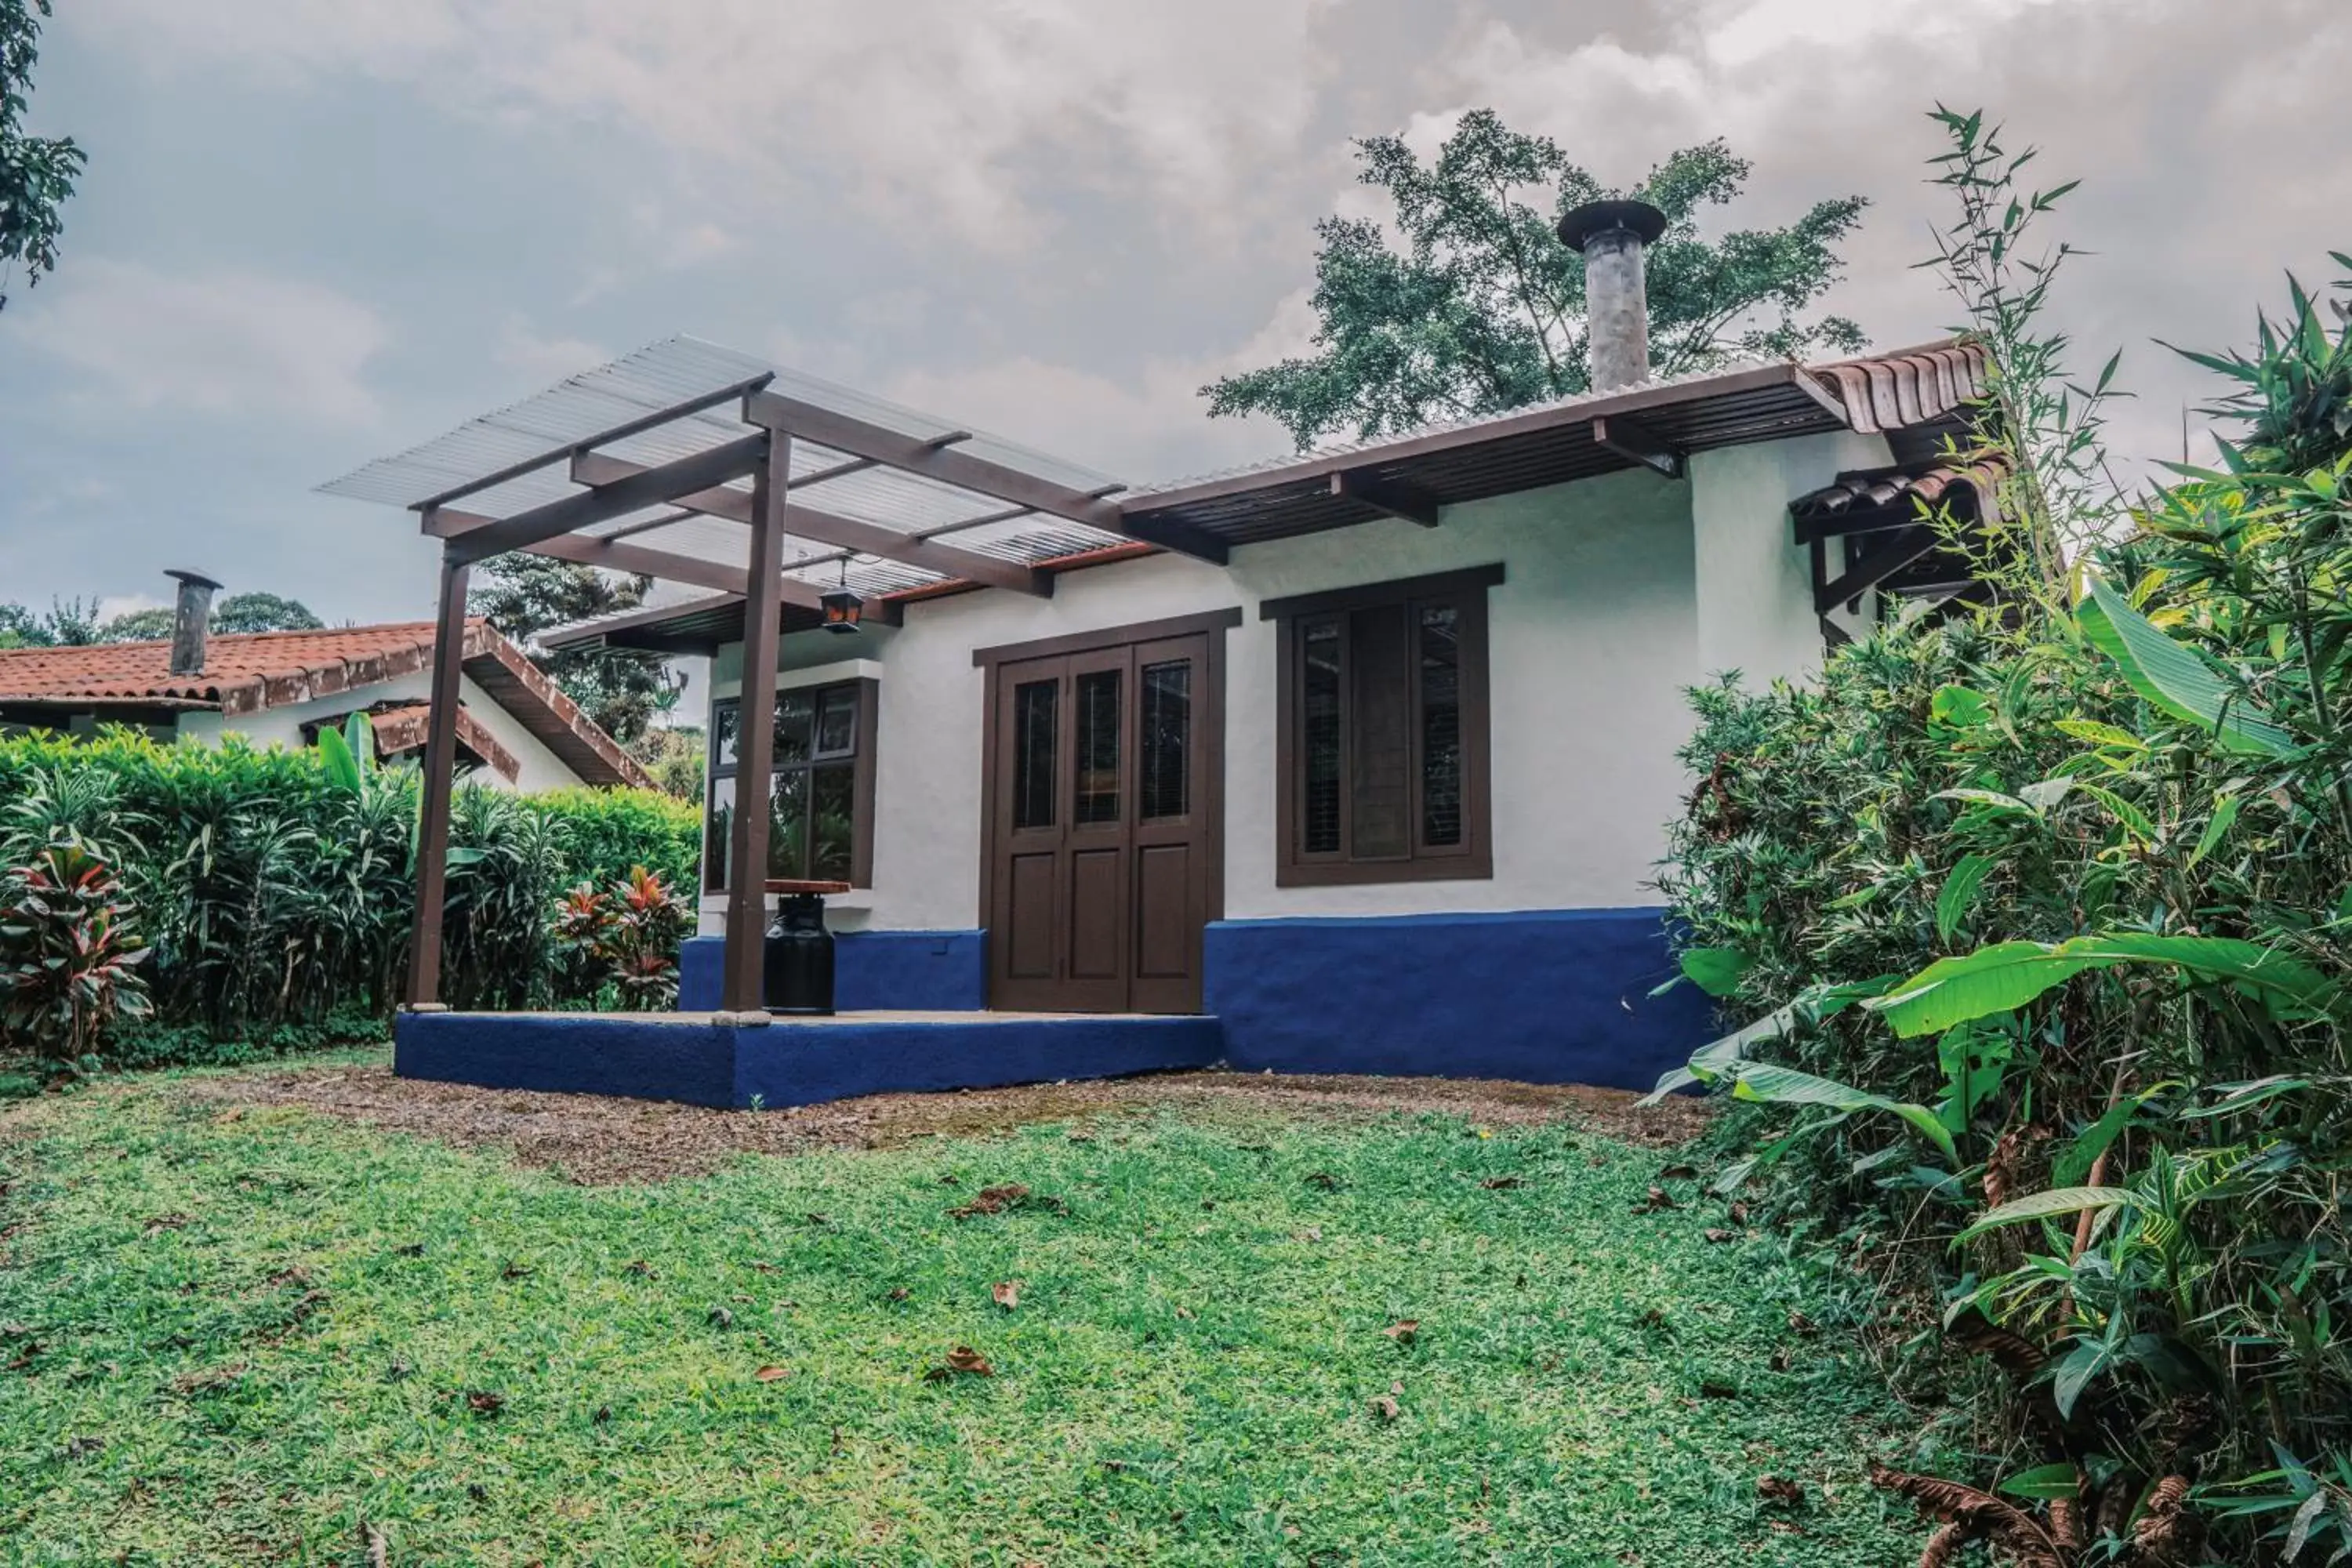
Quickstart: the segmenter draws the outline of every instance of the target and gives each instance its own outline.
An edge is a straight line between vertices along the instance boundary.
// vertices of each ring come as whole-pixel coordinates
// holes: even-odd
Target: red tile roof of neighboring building
[[[168,640],[0,650],[0,704],[63,710],[124,708],[206,710],[232,717],[357,691],[431,668],[435,630],[430,621],[304,631],[214,635],[208,641],[204,670],[196,675],[172,675]],[[528,659],[521,649],[479,617],[468,620],[464,646],[465,673],[587,783],[650,786],[646,772]]]

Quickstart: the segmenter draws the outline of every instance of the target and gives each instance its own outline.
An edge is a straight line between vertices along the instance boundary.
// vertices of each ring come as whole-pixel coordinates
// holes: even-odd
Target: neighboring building
[[[1824,647],[1900,605],[1936,609],[1987,593],[1920,514],[1937,497],[1965,521],[1991,488],[1949,464],[1983,374],[1979,351],[1950,343],[1819,366],[1759,364],[1649,383],[1635,264],[1631,301],[1594,300],[1595,358],[1596,392],[1540,406],[1139,491],[986,436],[687,339],[661,343],[330,486],[336,493],[415,508],[457,560],[528,548],[728,591],[566,629],[545,639],[711,656],[711,770],[702,940],[689,944],[683,1006],[716,1008],[730,815],[751,793],[735,771],[751,541],[777,526],[782,588],[768,877],[850,882],[829,904],[844,1008],[1212,1014],[1234,1067],[1643,1083],[1706,1038],[1706,1004],[1687,986],[1651,995],[1674,972],[1652,878],[1691,784],[1675,755],[1694,725],[1684,689],[1729,669],[1758,682],[1816,669]],[[788,439],[789,483],[742,479]]]
[[[435,627],[425,623],[207,637],[202,623],[211,588],[198,578],[184,590],[178,639],[0,650],[0,730],[38,728],[85,735],[116,723],[141,728],[161,739],[215,743],[232,731],[259,745],[307,746],[321,726],[340,726],[354,710],[370,713],[379,758],[417,755],[423,747]],[[458,757],[482,781],[530,793],[574,784],[646,786],[644,771],[509,640],[478,618],[467,622],[458,728]]]

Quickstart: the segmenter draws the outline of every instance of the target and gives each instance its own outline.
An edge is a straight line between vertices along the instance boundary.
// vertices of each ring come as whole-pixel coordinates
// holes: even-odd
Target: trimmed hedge
[[[41,732],[0,738],[0,864],[67,831],[81,837],[119,870],[152,955],[145,970],[156,1005],[149,1033],[194,1029],[209,1039],[258,1042],[283,1026],[313,1027],[336,1016],[389,1014],[405,973],[413,900],[411,860],[420,780],[414,767],[371,769],[356,782],[337,774],[321,752],[257,747],[235,736],[220,746],[158,742],[136,731],[117,729],[86,741]],[[551,929],[565,891],[583,882],[606,890],[643,865],[677,891],[695,887],[701,823],[695,805],[654,792],[567,789],[535,796],[462,784],[453,808],[451,872],[445,912],[444,997],[459,1007],[595,1006],[604,982],[560,952]]]

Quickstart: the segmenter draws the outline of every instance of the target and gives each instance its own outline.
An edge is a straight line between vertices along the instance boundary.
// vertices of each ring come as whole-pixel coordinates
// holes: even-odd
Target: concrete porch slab
[[[400,1076],[496,1088],[632,1096],[722,1108],[784,1107],[880,1092],[934,1090],[1122,1076],[1138,1072],[1211,1066],[1223,1057],[1223,1034],[1215,1017],[951,1012],[859,1012],[818,1018],[764,1018],[724,1014],[440,1013],[403,1013],[394,1025],[394,1069]]]

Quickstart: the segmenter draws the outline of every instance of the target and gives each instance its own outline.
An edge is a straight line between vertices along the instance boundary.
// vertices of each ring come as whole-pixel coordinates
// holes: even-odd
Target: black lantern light
[[[841,563],[841,582],[836,590],[820,595],[820,604],[824,616],[824,627],[830,633],[851,635],[859,632],[864,603],[861,596],[848,589],[846,583],[846,558]]]

